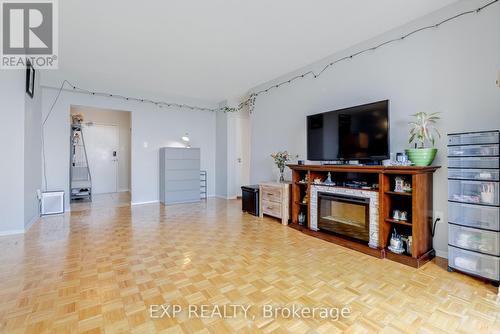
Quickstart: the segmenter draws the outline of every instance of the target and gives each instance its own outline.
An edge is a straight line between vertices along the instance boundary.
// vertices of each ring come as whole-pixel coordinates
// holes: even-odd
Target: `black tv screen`
[[[378,102],[307,116],[307,159],[313,161],[356,160],[381,160],[389,158],[389,100]]]

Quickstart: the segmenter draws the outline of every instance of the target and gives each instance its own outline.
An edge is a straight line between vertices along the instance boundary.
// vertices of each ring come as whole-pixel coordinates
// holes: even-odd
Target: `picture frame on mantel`
[[[30,60],[27,60],[26,80],[26,92],[33,100],[34,95],[35,85],[35,70],[33,66],[32,65]]]

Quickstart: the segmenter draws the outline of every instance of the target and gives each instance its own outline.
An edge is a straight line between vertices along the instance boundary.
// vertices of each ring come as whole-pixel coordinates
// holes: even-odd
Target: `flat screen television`
[[[359,160],[381,160],[388,159],[390,154],[389,141],[389,100],[372,103],[313,115],[307,116],[307,159],[313,161]]]

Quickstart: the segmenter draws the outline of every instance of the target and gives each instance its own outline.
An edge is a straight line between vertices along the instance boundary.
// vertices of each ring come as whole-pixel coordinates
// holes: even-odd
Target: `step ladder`
[[[70,137],[71,144],[70,178],[71,200],[85,200],[92,201],[92,183],[91,176],[85,144],[83,131],[81,121],[75,119],[71,125],[71,139]]]

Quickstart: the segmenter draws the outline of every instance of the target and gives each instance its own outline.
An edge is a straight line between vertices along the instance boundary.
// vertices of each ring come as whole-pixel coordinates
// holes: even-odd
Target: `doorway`
[[[98,207],[107,208],[119,206],[130,205],[131,169],[131,113],[126,111],[106,109],[83,106],[71,106],[71,120],[78,119],[81,125],[81,136],[84,140],[84,148],[91,181],[90,191],[92,195],[87,199],[77,199],[71,201],[71,210],[81,210]],[[71,190],[75,191],[71,185]]]
[[[242,197],[241,186],[248,185],[250,177],[250,120],[248,112],[240,112],[228,116],[228,195],[229,198]]]

